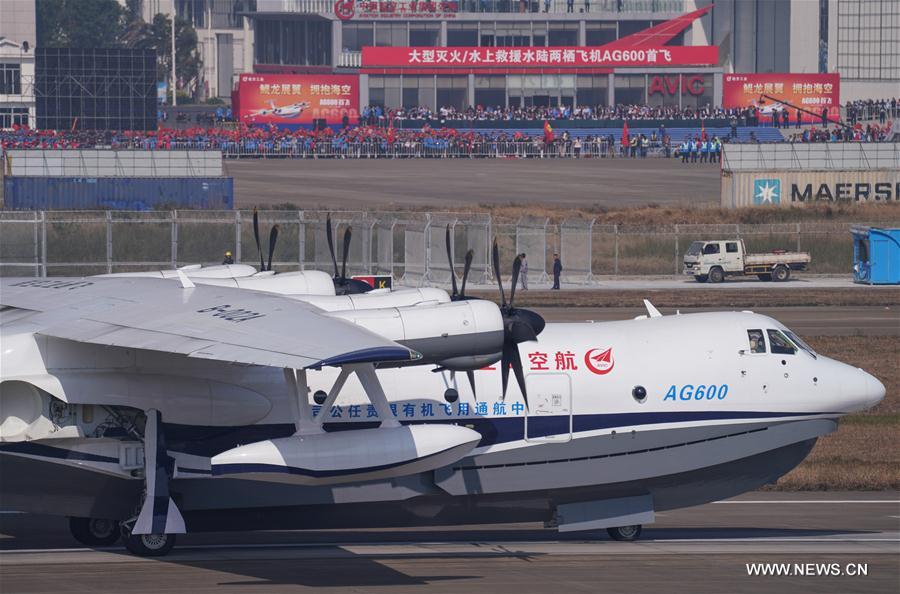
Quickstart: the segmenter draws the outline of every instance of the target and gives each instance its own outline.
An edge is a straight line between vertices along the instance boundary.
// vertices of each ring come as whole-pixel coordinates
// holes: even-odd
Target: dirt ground
[[[518,160],[514,159],[310,160],[230,160],[225,163],[226,175],[234,176],[236,208],[264,207],[289,203],[305,209],[406,209],[448,210],[514,203],[545,208],[570,207],[620,208],[660,204],[690,206],[718,205],[720,192],[719,167],[715,164],[682,165],[677,159],[538,159]]]

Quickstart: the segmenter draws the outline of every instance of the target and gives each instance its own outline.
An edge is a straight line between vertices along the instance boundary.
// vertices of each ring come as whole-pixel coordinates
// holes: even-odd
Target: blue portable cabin
[[[887,229],[871,227],[855,227],[851,229],[854,245],[854,282],[869,284],[900,284],[900,228]]]

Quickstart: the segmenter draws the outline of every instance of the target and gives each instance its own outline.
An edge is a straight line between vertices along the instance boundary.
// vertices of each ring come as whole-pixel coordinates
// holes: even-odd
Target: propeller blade
[[[521,257],[517,255],[513,262],[512,271],[511,284],[511,288],[509,304],[509,308],[512,310],[515,293],[517,283],[521,268]]]
[[[466,373],[474,398],[477,402],[477,396],[475,384],[475,376],[473,370],[467,370]]]
[[[451,247],[451,229],[448,223],[446,227],[445,241],[447,254],[451,277],[452,288],[451,299],[458,296],[457,283],[456,279]]]
[[[501,400],[505,399],[505,396],[508,384],[509,368],[511,359],[513,355],[511,351],[515,348],[515,344],[508,340],[504,340],[501,359],[500,363],[501,367],[502,395]]]
[[[279,231],[279,227],[276,223],[270,231],[269,240],[268,264],[266,269],[270,271],[272,270],[272,264],[275,247]]]
[[[512,357],[511,362],[515,376],[523,398],[526,409],[528,406],[528,402],[524,374],[520,356],[518,348],[514,346],[511,350]]]
[[[471,249],[466,252],[464,268],[460,292],[460,298],[464,298],[467,279],[470,271],[474,255],[474,251],[475,250]]]
[[[341,280],[346,282],[346,272],[347,262],[352,234],[352,226],[348,226],[344,232],[343,241],[342,268],[341,269]]]
[[[330,253],[333,263],[334,269],[334,273],[333,277],[338,279],[338,269],[334,247],[332,225],[331,218],[329,213],[326,218],[326,237]]]
[[[259,228],[259,219],[258,212],[257,208],[254,208],[252,220],[254,236],[258,252],[260,259],[260,271],[266,271],[265,264],[263,254],[261,247],[260,235]]]
[[[493,242],[492,251],[492,262],[495,276],[498,283],[501,299],[501,307],[505,307],[506,303],[504,290],[500,273],[499,258],[499,249],[496,237],[495,237]]]
[[[516,311],[516,315],[518,319],[526,323],[531,328],[535,335],[539,335],[544,330],[546,323],[542,316],[531,310],[518,308]]]

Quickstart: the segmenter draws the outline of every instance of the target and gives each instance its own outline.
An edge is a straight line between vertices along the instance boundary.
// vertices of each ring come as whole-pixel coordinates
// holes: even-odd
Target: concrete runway
[[[802,336],[900,336],[900,306],[893,307],[871,306],[842,306],[838,307],[822,306],[764,307],[753,308],[754,312],[773,317]],[[647,314],[646,308],[638,307],[537,307],[533,308],[549,322],[606,321],[631,319],[637,316]],[[680,308],[681,313],[685,314],[706,311],[720,311],[734,308],[712,307],[710,308]],[[675,314],[676,308],[659,308],[664,315]]]
[[[296,592],[300,591],[365,592],[529,593],[534,592],[792,592],[896,592],[900,573],[900,496],[897,492],[831,493],[750,493],[728,501],[658,514],[656,523],[646,528],[640,542],[614,543],[603,532],[566,535],[533,524],[409,530],[338,531],[200,534],[182,536],[174,553],[161,560],[131,558],[120,548],[93,550],[80,548],[68,535],[64,519],[20,514],[0,514],[0,588],[5,593],[47,593],[78,592],[117,593]],[[760,562],[837,564],[828,569],[844,575],[749,576],[746,564]],[[864,563],[867,576],[846,575]]]
[[[651,204],[718,205],[720,189],[719,167],[715,164],[685,165],[674,159],[556,159],[500,160],[496,159],[322,160],[230,160],[225,163],[226,175],[234,176],[236,208],[290,203],[303,208],[364,209],[378,206],[447,208],[510,203],[533,204],[551,208],[555,206],[586,206],[627,207]]]

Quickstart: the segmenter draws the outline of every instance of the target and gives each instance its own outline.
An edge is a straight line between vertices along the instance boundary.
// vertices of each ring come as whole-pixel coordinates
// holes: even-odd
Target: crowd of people
[[[435,109],[427,107],[403,107],[387,110],[375,104],[361,108],[360,122],[369,125],[385,125],[391,121],[403,121],[407,120],[436,122],[457,121],[532,121],[555,120],[682,120],[744,118],[750,117],[750,109],[727,109],[709,106],[693,107],[634,105],[599,106],[519,107],[485,106],[479,105],[461,109],[446,106]]]
[[[868,124],[864,127],[858,122],[854,125],[818,128],[814,127],[807,128],[801,131],[788,136],[787,141],[793,143],[856,142],[883,142],[892,139],[894,133],[892,121],[887,121],[883,125],[875,124]]]
[[[877,120],[881,126],[884,126],[888,120],[895,120],[900,118],[900,100],[893,98],[889,100],[882,99],[880,100],[858,100],[852,102],[848,101],[845,106],[846,120],[851,126],[861,121],[872,120]]]

